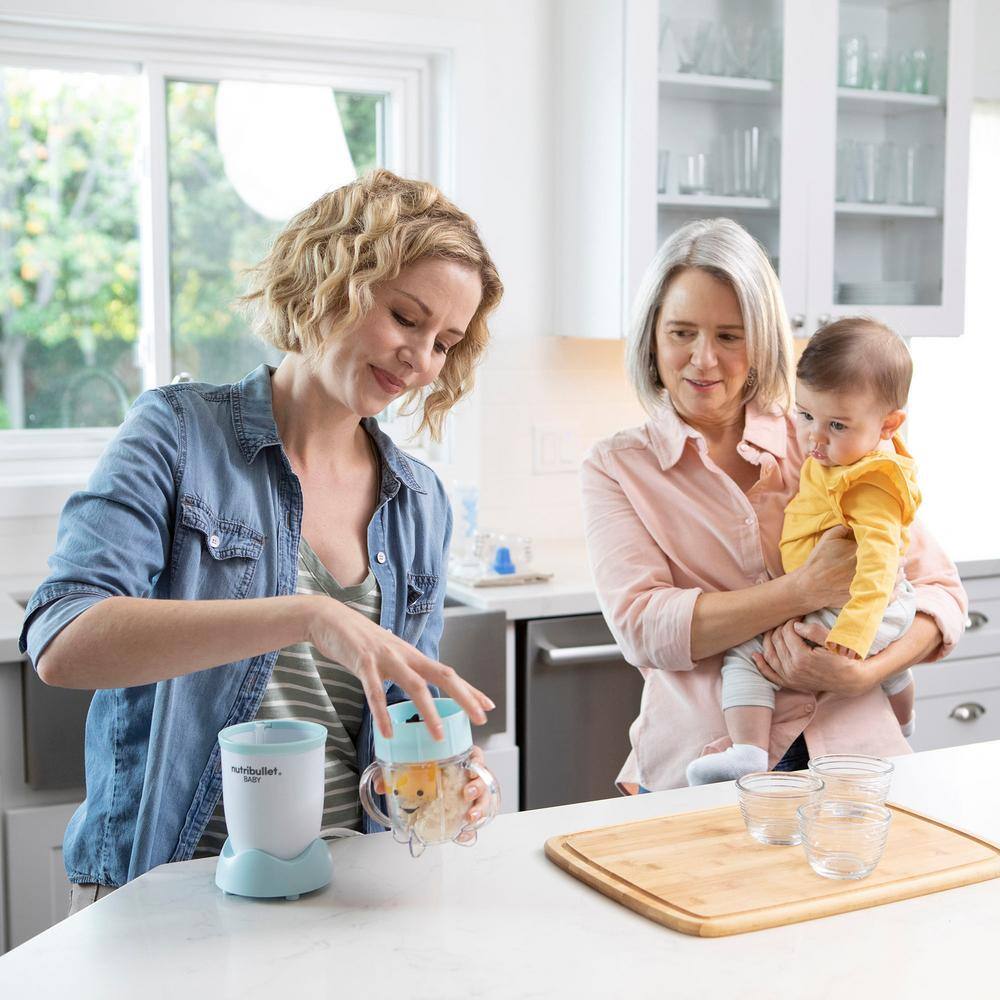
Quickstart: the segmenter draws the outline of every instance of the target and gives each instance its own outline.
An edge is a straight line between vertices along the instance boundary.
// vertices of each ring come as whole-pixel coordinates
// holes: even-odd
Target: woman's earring
[[[756,387],[758,380],[758,375],[755,368],[751,367],[748,372],[745,384],[745,388],[748,392]]]
[[[655,388],[662,389],[664,386],[658,370],[655,356],[650,355],[650,360],[649,371],[651,380]]]

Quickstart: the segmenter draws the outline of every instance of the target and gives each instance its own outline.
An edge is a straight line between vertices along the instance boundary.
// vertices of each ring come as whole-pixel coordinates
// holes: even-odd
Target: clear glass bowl
[[[809,864],[818,875],[834,879],[863,879],[873,871],[881,858],[886,844],[892,817],[891,811],[882,805],[838,799],[823,799],[800,807],[798,813],[801,831],[801,841]]]
[[[760,843],[771,845],[794,845],[802,842],[797,809],[816,800],[823,789],[823,781],[814,775],[784,772],[759,772],[746,775],[738,779],[736,784],[740,809],[749,834]]]
[[[888,796],[894,765],[883,758],[862,755],[832,754],[810,759],[808,766],[811,773],[824,782],[824,798],[866,802],[883,806]]]

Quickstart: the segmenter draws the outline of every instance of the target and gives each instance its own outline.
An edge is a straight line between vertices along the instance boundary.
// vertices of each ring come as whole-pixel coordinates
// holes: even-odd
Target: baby
[[[825,645],[832,651],[860,660],[878,652],[905,633],[916,614],[913,590],[899,572],[900,560],[908,545],[909,529],[920,501],[913,461],[896,433],[901,428],[912,372],[912,361],[903,340],[885,326],[868,318],[850,317],[834,322],[812,336],[798,364],[796,397],[797,439],[805,457],[798,492],[786,508],[780,547],[784,570],[789,573],[804,563],[824,532],[839,524],[851,530],[857,545],[857,565],[848,603],[841,609],[824,609],[805,617],[830,629]],[[687,777],[690,785],[732,780],[748,773],[767,770],[769,737],[776,688],[760,674],[751,656],[763,650],[759,636],[726,652],[722,669],[722,709],[733,746],[723,752],[704,755],[688,764]],[[910,669],[887,678],[882,685],[905,737],[913,732],[913,681]]]

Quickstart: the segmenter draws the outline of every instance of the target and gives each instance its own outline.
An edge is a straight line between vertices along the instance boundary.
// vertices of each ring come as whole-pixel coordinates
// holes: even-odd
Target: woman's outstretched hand
[[[824,645],[830,630],[816,623],[805,623],[794,619],[762,636],[763,655],[755,653],[754,660],[761,674],[772,683],[790,690],[812,693],[830,691],[849,697],[862,694],[878,682],[864,666],[864,661],[831,651]]]
[[[382,681],[393,681],[401,687],[415,704],[422,718],[435,739],[443,738],[443,728],[428,685],[433,684],[455,700],[476,724],[486,723],[486,711],[496,707],[486,695],[466,682],[450,667],[428,657],[411,645],[340,602],[322,596],[305,598],[310,602],[307,614],[307,639],[326,657],[344,666],[360,679],[375,723],[383,737],[391,737],[392,729]]]

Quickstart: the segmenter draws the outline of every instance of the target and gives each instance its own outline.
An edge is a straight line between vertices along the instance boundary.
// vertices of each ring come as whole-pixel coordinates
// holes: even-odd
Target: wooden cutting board
[[[814,874],[801,846],[781,847],[762,845],[748,835],[738,808],[734,805],[553,837],[544,846],[549,859],[593,888],[649,918],[686,934],[714,937],[756,930],[868,907],[995,878],[1000,874],[1000,847],[894,804],[889,837],[882,859],[872,875],[860,881],[831,880]]]

